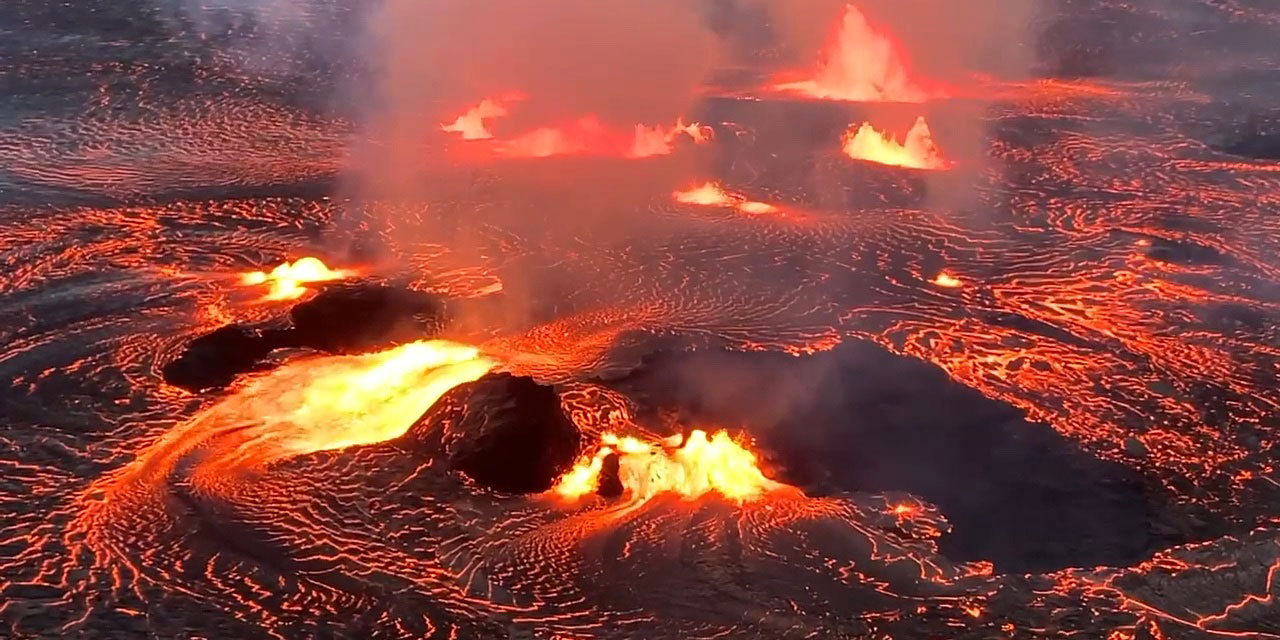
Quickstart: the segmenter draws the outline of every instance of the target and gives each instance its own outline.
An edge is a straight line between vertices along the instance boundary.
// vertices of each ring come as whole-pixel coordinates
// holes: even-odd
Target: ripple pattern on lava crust
[[[571,203],[523,161],[441,173],[423,206],[316,195],[298,185],[331,181],[349,156],[351,125],[319,108],[278,98],[290,83],[254,76],[219,56],[176,65],[164,29],[142,39],[65,38],[44,57],[26,52],[0,78],[47,107],[64,73],[76,90],[57,110],[0,112],[0,636],[20,637],[757,638],[1275,638],[1280,568],[1279,388],[1280,340],[1280,169],[1270,155],[1230,137],[1239,114],[1269,113],[1275,52],[1231,48],[1280,29],[1276,6],[1260,0],[1063,2],[1051,33],[1085,37],[1045,61],[1059,76],[1002,88],[985,120],[984,161],[938,176],[852,162],[834,144],[860,107],[720,97],[704,101],[697,121],[716,123],[710,178],[757,209],[677,203],[662,176],[680,156],[630,164],[568,158],[537,166],[584,182],[625,170],[639,185],[621,203],[594,191]],[[821,370],[828,352],[838,394],[842,375],[942,375],[972,391],[944,390],[942,400],[987,411],[1002,424],[975,426],[1025,466],[1045,447],[1044,472],[1074,469],[1142,493],[1119,503],[1180,514],[1181,521],[1124,519],[1124,526],[1171,545],[1127,566],[1038,566],[1011,573],[952,545],[982,516],[946,492],[931,500],[926,481],[818,493],[785,484],[749,501],[661,494],[651,500],[492,491],[458,471],[468,460],[524,446],[515,417],[531,402],[557,441],[575,427],[575,454],[607,433],[661,438],[627,385],[655,370],[654,352],[713,349],[760,363],[785,353]],[[437,339],[364,354],[280,353],[276,368],[233,378],[227,392],[197,396],[165,382],[161,369],[197,338],[226,325],[285,327],[291,306],[238,286],[239,276],[333,241],[374,241],[392,257],[377,275],[447,299],[451,322]],[[876,366],[844,372],[838,358],[854,340],[877,344]],[[886,423],[930,414],[882,403],[846,411]],[[1160,65],[1174,46],[1207,52],[1173,79]],[[990,472],[990,491],[1025,489],[1025,476]],[[945,148],[948,118],[941,108],[928,122]],[[792,393],[787,384],[765,381],[757,394]],[[1226,79],[1252,82],[1248,105]],[[42,31],[0,42],[6,54]],[[81,58],[120,53],[100,70]],[[494,399],[472,409],[467,386]],[[848,395],[882,401],[873,384]],[[1087,30],[1091,14],[1115,29]],[[906,432],[941,438],[927,423]],[[77,117],[84,94],[100,100]]]

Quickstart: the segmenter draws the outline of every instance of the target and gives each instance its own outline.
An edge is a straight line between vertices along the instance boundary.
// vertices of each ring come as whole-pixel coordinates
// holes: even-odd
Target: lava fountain
[[[930,281],[931,283],[941,287],[950,288],[960,288],[964,286],[964,282],[959,278],[946,271],[942,271],[935,278]]]
[[[906,135],[905,140],[899,144],[896,138],[874,128],[868,123],[864,123],[856,129],[850,128],[843,137],[843,152],[851,158],[880,164],[918,169],[939,170],[948,168],[951,163],[944,159],[924,118],[920,116]]]
[[[307,290],[304,283],[324,282],[344,279],[357,275],[353,269],[331,269],[320,259],[312,257],[303,257],[291,263],[287,262],[280,264],[269,272],[257,271],[242,274],[241,283],[247,286],[269,285],[270,289],[264,299],[273,301],[282,301],[296,299],[304,295]]]
[[[773,86],[774,90],[818,99],[866,102],[889,102],[920,103],[936,96],[938,92],[925,89],[913,78],[904,54],[889,34],[873,26],[855,6],[847,5],[834,39],[827,47],[812,77],[801,80],[779,82]]]
[[[719,185],[713,182],[706,182],[701,185],[673,193],[672,196],[678,203],[702,206],[721,207],[733,207],[743,213],[753,215],[776,213],[779,209],[774,205],[767,203],[749,200],[741,194],[727,192]]]
[[[619,437],[613,434],[603,434],[601,447],[591,456],[582,458],[552,489],[562,497],[572,499],[599,490],[606,461],[610,456],[618,456],[618,478],[630,502],[643,503],[661,493],[675,493],[689,501],[714,492],[736,502],[745,502],[788,486],[769,479],[760,471],[755,454],[733,439],[723,430],[709,436],[705,430],[692,430],[685,439],[680,433],[652,444],[633,437]]]
[[[459,133],[464,140],[483,140],[493,138],[493,134],[487,128],[486,120],[499,118],[508,115],[507,103],[520,99],[520,95],[506,98],[487,98],[458,117],[450,123],[442,124],[440,128],[447,133]]]
[[[488,121],[509,115],[507,105],[520,97],[503,98],[486,98],[450,123],[440,125],[442,131],[459,135],[465,141],[493,140],[492,150],[497,155],[510,158],[541,158],[570,155],[620,157],[634,159],[671,154],[682,137],[696,144],[705,144],[713,138],[712,130],[697,123],[686,124],[681,118],[672,125],[658,125],[636,124],[631,130],[607,124],[594,114],[589,114],[561,123],[540,127],[510,136],[499,136],[490,131]]]

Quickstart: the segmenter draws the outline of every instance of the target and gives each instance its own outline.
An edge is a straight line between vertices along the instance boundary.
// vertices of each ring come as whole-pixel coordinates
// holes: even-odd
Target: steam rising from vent
[[[473,140],[495,135],[486,119],[506,116],[502,124],[510,134],[527,136],[509,147],[515,155],[547,156],[573,146],[572,134],[595,128],[623,131],[630,142],[636,124],[674,123],[694,106],[698,88],[714,64],[715,38],[701,25],[697,11],[684,0],[547,0],[531,4],[522,0],[388,0],[372,19],[368,43],[378,75],[377,89],[364,120],[374,142],[362,156],[355,188],[358,196],[370,199],[420,197],[425,189],[422,168],[433,160],[428,142],[440,134],[440,124]],[[474,105],[485,97],[523,95],[516,111],[508,101],[490,99],[456,121],[458,105]]]
[[[359,97],[361,140],[352,154],[343,194],[356,203],[348,228],[373,236],[392,255],[401,243],[428,241],[442,244],[463,268],[481,268],[495,255],[463,209],[483,206],[485,222],[521,235],[531,231],[551,243],[589,237],[604,246],[660,232],[634,212],[637,204],[696,187],[693,176],[715,183],[740,183],[745,177],[724,174],[745,168],[722,163],[725,147],[758,134],[774,135],[791,124],[761,116],[740,139],[715,97],[715,78],[742,59],[734,52],[746,44],[761,54],[751,60],[749,91],[777,96],[779,90],[818,99],[918,102],[930,125],[917,125],[899,147],[853,132],[853,157],[896,166],[956,170],[926,176],[930,206],[955,206],[974,193],[969,177],[987,168],[985,106],[976,101],[949,100],[976,72],[1017,77],[1027,12],[993,0],[976,0],[960,9],[940,0],[871,1],[726,0],[712,5],[684,0],[542,0],[387,0],[369,17],[366,39],[372,87]],[[460,321],[498,331],[529,326],[561,291],[590,289],[583,273],[567,274],[548,269],[502,273],[503,295]],[[732,192],[710,204],[705,191],[679,199],[762,220],[801,216],[799,203],[754,200]],[[737,33],[711,15],[736,6],[767,23],[768,29]],[[838,202],[841,194],[822,192],[830,183],[815,166],[797,180],[813,180],[815,203]],[[856,115],[883,132],[907,125],[872,106]],[[421,215],[427,207],[458,207],[458,215]],[[843,149],[839,131],[826,134],[826,149]],[[771,193],[751,184],[750,193]]]

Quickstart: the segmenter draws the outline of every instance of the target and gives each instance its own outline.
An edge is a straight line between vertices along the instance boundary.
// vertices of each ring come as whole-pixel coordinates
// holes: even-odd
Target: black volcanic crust
[[[784,354],[708,351],[657,354],[628,377],[610,384],[634,399],[645,416],[675,411],[686,424],[745,428],[757,438],[761,454],[776,479],[801,486],[809,493],[906,491],[939,506],[955,529],[941,540],[942,552],[952,559],[993,561],[999,570],[1017,572],[1054,570],[1070,566],[1124,565],[1139,561],[1157,548],[1196,537],[1203,532],[1169,531],[1166,522],[1178,515],[1155,513],[1158,497],[1138,473],[1122,465],[1100,460],[1043,424],[1028,422],[1020,411],[955,382],[934,365],[892,353],[872,343],[851,340],[832,351],[800,359]]]
[[[163,366],[162,375],[166,383],[192,391],[222,388],[230,384],[236,377],[263,368],[265,357],[278,348],[309,348],[330,353],[356,353],[387,348],[410,341],[427,338],[438,333],[444,322],[443,301],[431,294],[373,284],[361,284],[329,287],[311,299],[296,305],[290,311],[292,326],[286,329],[274,329],[237,325],[228,325],[193,340],[177,358]]]
[[[163,379],[169,384],[193,391],[227,386],[239,375],[253,370],[270,352],[273,348],[261,333],[251,328],[235,325],[228,325],[193,340],[178,358],[166,364],[162,370]]]
[[[559,397],[553,387],[541,385],[529,378],[496,373],[459,388],[454,393],[465,396],[462,409],[445,427],[443,445],[451,466],[485,488],[506,493],[536,493],[548,490],[578,457],[581,441],[579,430],[562,410]]]
[[[431,294],[379,285],[360,285],[328,288],[311,299],[294,306],[290,311],[295,345],[336,353],[350,353],[385,348],[436,333],[441,327],[444,314],[442,300]]]

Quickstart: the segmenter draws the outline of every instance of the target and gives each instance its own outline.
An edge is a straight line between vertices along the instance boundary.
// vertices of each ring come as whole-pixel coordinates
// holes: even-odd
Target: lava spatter
[[[442,132],[459,134],[463,140],[486,140],[495,137],[489,130],[487,121],[503,117],[509,114],[508,105],[524,98],[522,94],[514,94],[501,98],[486,98],[450,122],[439,125]]]
[[[711,492],[738,502],[752,500],[766,493],[780,489],[784,486],[765,477],[758,466],[755,454],[733,440],[726,431],[719,431],[709,437],[705,430],[694,429],[686,436],[677,434],[654,444],[632,437],[620,437],[610,433],[603,434],[601,447],[590,456],[584,458],[557,483],[554,491],[561,496],[572,499],[599,490],[605,462],[610,456],[617,456],[618,480],[629,501],[644,502],[662,493],[673,493],[688,499],[695,499]]]
[[[864,123],[856,128],[850,128],[843,138],[842,144],[843,152],[849,157],[856,160],[862,160],[886,165],[929,170],[947,169],[950,164],[942,155],[924,118],[919,117],[901,143],[893,136],[877,130],[868,123]]]
[[[706,182],[700,185],[684,190],[675,192],[671,195],[675,201],[684,204],[712,207],[734,208],[741,213],[749,215],[762,215],[778,213],[781,209],[776,205],[764,202],[750,200],[744,195],[729,192],[715,182]]]
[[[332,269],[318,258],[307,256],[292,262],[286,262],[274,267],[270,272],[258,271],[246,273],[241,277],[241,284],[247,286],[269,285],[269,290],[263,299],[271,301],[281,301],[297,299],[307,292],[307,283],[328,282],[348,278],[355,275],[355,271],[348,269]]]
[[[496,134],[489,129],[489,122],[509,115],[508,106],[524,97],[515,93],[517,97],[487,98],[451,122],[440,126],[442,131],[459,136],[462,140],[486,144],[485,148],[497,156],[509,158],[546,158],[556,156],[599,156],[639,159],[672,154],[681,140],[696,144],[706,144],[713,138],[712,128],[696,123],[686,124],[682,117],[672,125],[635,124],[631,129],[614,126],[593,113],[559,123],[538,127],[518,133]]]
[[[772,86],[774,90],[818,99],[869,102],[893,102],[914,103],[925,102],[940,93],[924,88],[915,77],[900,46],[884,30],[872,25],[858,8],[849,3],[845,9],[835,36],[823,52],[817,68],[805,79],[782,81]]]

